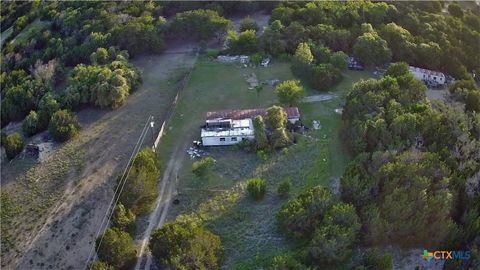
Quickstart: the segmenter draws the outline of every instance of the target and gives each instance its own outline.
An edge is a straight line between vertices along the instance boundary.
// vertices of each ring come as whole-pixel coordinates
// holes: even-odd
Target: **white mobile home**
[[[440,72],[430,70],[417,67],[409,66],[410,71],[416,79],[427,82],[434,82],[440,85],[442,85],[446,83],[446,78],[444,74]]]
[[[232,145],[240,142],[243,140],[254,140],[254,136],[253,119],[259,115],[265,117],[267,113],[266,109],[248,109],[244,110],[230,110],[207,112],[205,125],[201,128],[201,134],[202,144],[205,146]],[[286,107],[288,108],[283,108],[287,116],[288,121],[293,124],[300,120],[300,115],[297,107]]]
[[[206,121],[206,125],[201,129],[201,133],[202,143],[204,146],[227,145],[231,145],[236,144],[244,140],[254,140],[254,131],[252,121],[251,119],[234,120],[230,119],[213,119]]]

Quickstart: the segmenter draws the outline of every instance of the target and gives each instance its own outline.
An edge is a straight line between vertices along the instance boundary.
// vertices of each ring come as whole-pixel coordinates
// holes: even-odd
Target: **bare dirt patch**
[[[327,101],[332,99],[336,97],[336,95],[328,93],[324,94],[321,94],[317,95],[307,96],[302,99],[302,102],[308,102],[306,103],[314,102]]]
[[[36,176],[42,176],[36,171],[56,172],[45,164],[62,164],[69,170],[47,187],[41,184],[37,187],[28,186],[19,178],[3,188],[8,193],[13,193],[17,188],[27,194],[34,188],[38,190],[39,201],[21,202],[27,208],[34,202],[46,210],[33,217],[28,216],[32,211],[24,211],[12,217],[10,222],[14,225],[24,224],[32,229],[18,227],[12,235],[19,235],[15,240],[16,245],[7,252],[2,251],[3,263],[7,268],[36,269],[84,268],[97,231],[113,194],[113,188],[117,174],[126,163],[147,117],[153,114],[158,124],[162,121],[175,94],[176,86],[184,70],[193,64],[194,57],[189,46],[178,46],[158,56],[141,56],[131,61],[142,70],[144,80],[141,89],[131,94],[126,104],[117,110],[108,111],[91,108],[81,111],[78,115],[83,127],[78,137],[62,147],[46,161],[32,167]],[[74,156],[61,156],[62,151],[66,151]],[[44,203],[45,197],[50,198],[50,203]],[[68,163],[72,161],[79,162],[76,166]],[[4,234],[4,224],[2,220],[2,237]]]

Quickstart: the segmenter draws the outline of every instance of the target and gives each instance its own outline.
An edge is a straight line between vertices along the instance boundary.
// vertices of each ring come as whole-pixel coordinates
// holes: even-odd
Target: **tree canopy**
[[[219,269],[220,265],[220,257],[223,250],[220,238],[208,230],[189,222],[184,223],[176,222],[168,223],[157,229],[152,234],[149,243],[149,247],[154,257],[165,267],[172,269]]]

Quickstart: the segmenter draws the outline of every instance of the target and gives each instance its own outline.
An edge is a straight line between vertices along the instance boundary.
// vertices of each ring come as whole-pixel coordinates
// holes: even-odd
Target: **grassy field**
[[[41,21],[38,19],[28,25],[11,41],[13,45],[18,44],[22,44],[28,42],[31,37],[39,32],[43,31],[50,23],[51,22]]]
[[[329,91],[336,96],[328,101],[298,104],[305,125],[311,126],[312,120],[320,120],[321,129],[309,131],[285,151],[270,153],[267,160],[261,160],[254,152],[247,152],[236,147],[213,147],[205,149],[217,162],[212,172],[206,177],[199,179],[191,173],[192,160],[185,154],[182,166],[178,173],[178,193],[176,197],[180,203],[172,207],[169,216],[170,220],[188,217],[196,219],[221,236],[225,251],[224,269],[252,269],[263,265],[272,256],[292,247],[276,230],[275,215],[282,204],[288,200],[277,195],[276,190],[279,181],[289,179],[292,183],[291,197],[295,196],[310,187],[317,185],[329,186],[340,177],[349,158],[343,149],[338,135],[342,117],[334,112],[351,88],[353,82],[370,76],[371,72],[361,72],[347,71],[343,81]],[[160,155],[162,163],[166,162],[176,143],[186,143],[199,138],[199,128],[204,121],[206,112],[212,110],[266,107],[279,102],[271,87],[266,87],[258,93],[254,90],[248,90],[245,76],[254,72],[260,81],[271,79],[293,79],[289,63],[273,63],[269,68],[242,68],[234,64],[226,64],[200,59],[196,64],[189,83],[180,97],[178,106],[161,144]],[[267,181],[269,190],[266,197],[258,202],[251,200],[244,192],[246,180],[252,177],[262,177]],[[322,94],[312,89],[307,89],[307,95]]]
[[[13,26],[10,27],[2,32],[0,35],[0,45],[4,46],[3,45],[4,41],[12,34],[13,30]]]

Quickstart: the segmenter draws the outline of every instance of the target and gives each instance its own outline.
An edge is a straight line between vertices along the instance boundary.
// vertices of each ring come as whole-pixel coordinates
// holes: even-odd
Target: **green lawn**
[[[11,26],[0,34],[0,45],[3,45],[4,41],[12,34],[13,30],[13,26]]]
[[[351,88],[353,82],[370,76],[370,72],[347,71],[343,81],[329,91],[338,96],[331,100],[312,103],[303,103],[298,106],[304,123],[311,127],[311,120],[319,120],[322,126],[320,130],[312,130],[300,137],[298,143],[289,147],[286,151],[271,153],[266,161],[260,160],[255,153],[247,152],[236,147],[213,147],[205,149],[218,162],[206,178],[200,179],[191,174],[192,160],[185,154],[182,166],[178,174],[179,184],[177,199],[181,202],[172,207],[169,213],[169,219],[181,218],[180,213],[195,218],[221,237],[225,249],[224,266],[228,269],[248,269],[257,268],[272,256],[293,247],[291,241],[287,241],[276,231],[275,216],[278,210],[287,199],[279,197],[276,193],[277,183],[284,179],[290,179],[292,183],[291,197],[298,195],[305,189],[319,184],[329,186],[333,180],[341,176],[348,159],[339,139],[339,130],[342,117],[334,112]],[[266,107],[279,102],[272,88],[266,86],[259,94],[254,90],[249,90],[244,76],[254,71],[260,81],[268,79],[276,79],[285,80],[294,78],[287,63],[273,63],[269,68],[242,68],[234,64],[224,64],[203,59],[199,59],[195,66],[189,83],[180,97],[178,106],[161,144],[160,155],[163,164],[178,145],[199,138],[199,127],[203,124],[206,112],[212,110]],[[267,181],[269,190],[267,196],[259,202],[251,200],[246,194],[244,190],[246,180],[254,176],[263,178]],[[307,89],[308,96],[321,93],[311,89]]]
[[[37,19],[25,27],[12,41],[12,45],[19,44],[23,44],[29,41],[30,38],[35,35],[47,28],[48,25],[50,25],[50,22],[45,21],[41,21]]]

